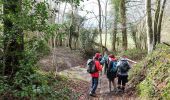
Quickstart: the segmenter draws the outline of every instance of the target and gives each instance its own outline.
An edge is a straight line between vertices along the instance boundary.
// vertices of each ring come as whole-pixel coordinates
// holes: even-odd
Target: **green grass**
[[[149,55],[139,63],[137,65],[132,68],[134,69],[130,71],[130,75],[129,77],[131,86],[135,87],[137,89],[139,96],[143,99],[144,99],[169,100],[170,98],[170,47],[162,44],[158,45],[156,50],[151,54]]]

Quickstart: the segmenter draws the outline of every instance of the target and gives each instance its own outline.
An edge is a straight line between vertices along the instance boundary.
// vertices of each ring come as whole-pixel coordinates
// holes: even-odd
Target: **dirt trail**
[[[66,76],[70,79],[72,80],[76,79],[81,80],[81,82],[76,84],[81,84],[74,89],[79,89],[80,87],[83,91],[82,95],[80,96],[79,100],[136,100],[136,98],[131,96],[128,96],[127,93],[123,94],[116,94],[115,92],[111,92],[109,91],[109,87],[108,83],[109,83],[106,77],[107,76],[103,74],[100,76],[100,80],[99,85],[97,89],[97,97],[90,97],[88,94],[90,89],[91,81],[91,77],[88,72],[87,74],[86,68],[82,65],[85,65],[85,61],[87,61],[80,56],[81,54],[80,52],[74,51],[69,50],[69,48],[56,48],[55,53],[54,51],[56,60],[55,61],[56,65],[54,67],[52,64],[52,58],[53,58],[52,54],[48,56],[41,59],[39,63],[43,70],[48,71],[55,71],[57,67],[58,71],[58,74]],[[87,86],[80,86],[84,84],[81,83],[85,83],[85,81]],[[78,67],[75,67],[76,66]],[[87,88],[88,87],[90,88]]]
[[[87,95],[85,96],[88,96],[83,99],[81,98],[80,100],[137,100],[136,98],[132,96],[128,96],[126,93],[122,94],[116,94],[118,93],[111,91],[110,93],[109,88],[109,83],[107,78],[106,75],[102,74],[100,77],[100,79],[97,91],[97,97],[90,97],[88,94],[90,87],[91,82],[91,78],[89,74],[86,72],[86,68],[79,66],[75,67],[74,67],[70,69],[65,70],[60,72],[60,75],[64,75],[70,78],[74,79],[74,78],[89,82],[89,88],[86,88],[86,92],[88,93],[83,93]],[[113,88],[112,89],[113,91]]]

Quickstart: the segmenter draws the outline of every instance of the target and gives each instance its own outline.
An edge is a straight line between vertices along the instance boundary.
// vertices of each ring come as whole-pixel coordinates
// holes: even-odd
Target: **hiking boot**
[[[118,89],[117,91],[118,93],[122,93],[123,92],[122,89]]]
[[[122,87],[121,89],[124,94],[125,88],[126,87]]]
[[[115,88],[114,87],[113,92],[117,92],[118,90],[119,89]]]
[[[96,93],[91,93],[91,91],[89,95],[93,97],[97,97]]]

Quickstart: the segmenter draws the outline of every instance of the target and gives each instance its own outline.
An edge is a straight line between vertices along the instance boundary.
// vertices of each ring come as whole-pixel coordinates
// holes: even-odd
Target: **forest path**
[[[80,83],[86,83],[85,86],[80,86],[84,84],[82,84],[76,83],[80,85],[76,87],[76,90],[79,90],[79,88],[84,91],[80,94],[82,94],[79,99],[80,100],[136,100],[135,97],[128,96],[127,93],[123,94],[117,94],[113,92],[110,93],[109,88],[108,81],[106,75],[103,74],[101,75],[100,76],[99,84],[97,90],[97,97],[90,97],[88,94],[90,89],[91,81],[91,77],[89,73],[88,74],[85,66],[86,60],[82,58],[80,52],[76,51],[72,51],[68,48],[64,48],[60,47],[62,48],[56,48],[55,52],[55,61],[54,61],[56,65],[54,67],[52,63],[53,55],[51,54],[43,58],[39,61],[39,63],[43,70],[48,72],[49,71],[55,71],[57,67],[58,70],[57,71],[58,74],[63,75],[67,77],[72,80],[76,80],[77,79],[81,81]],[[132,94],[134,93],[129,93]]]
[[[66,76],[72,79],[79,79],[85,81],[87,81],[89,84],[89,88],[85,88],[87,93],[83,93],[86,94],[87,97],[83,98],[80,97],[79,100],[137,100],[137,98],[133,96],[129,96],[126,92],[123,94],[118,93],[111,91],[110,93],[109,88],[109,83],[107,78],[105,74],[100,75],[99,84],[97,90],[97,97],[92,97],[88,95],[90,89],[91,81],[91,76],[87,73],[86,68],[81,66],[76,66],[78,67],[74,67],[60,72],[59,74],[62,75]],[[113,88],[112,89],[113,91]]]

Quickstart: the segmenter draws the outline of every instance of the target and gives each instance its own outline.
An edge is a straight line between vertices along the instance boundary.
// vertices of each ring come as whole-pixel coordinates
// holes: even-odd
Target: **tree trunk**
[[[96,0],[98,1],[99,13],[99,26],[98,24],[99,29],[100,39],[101,46],[102,44],[102,30],[101,23],[102,25],[101,20],[101,9],[102,11],[101,7],[100,0]],[[101,52],[103,53],[103,48],[101,48]]]
[[[65,4],[62,16],[62,23],[64,23],[65,11],[66,11],[67,3],[66,1]]]
[[[154,38],[153,34],[152,25],[152,21],[151,8],[151,0],[146,0],[146,20],[147,34],[147,39],[148,49],[148,53],[151,53],[153,51],[154,41],[153,36]]]
[[[73,29],[74,27],[73,23],[74,19],[74,14],[73,9],[74,11],[73,6],[73,0],[71,0],[71,21],[69,29],[69,47],[72,51],[72,40],[73,36],[72,38],[73,33]]]
[[[9,17],[4,17],[3,22],[4,20],[4,60],[3,75],[11,76],[17,72],[19,65],[19,61],[23,59],[22,53],[24,49],[24,35],[22,29],[19,29],[15,23],[13,23]],[[11,15],[19,16],[21,14],[19,14],[21,10],[21,0],[17,0],[13,1],[14,0],[9,0],[5,2],[3,6],[4,11],[4,15],[7,16],[10,14]]]
[[[122,46],[123,50],[127,50],[128,46],[127,43],[128,45],[127,36],[126,23],[126,9],[125,0],[121,0],[120,3],[120,14],[121,18],[122,32]]]
[[[112,46],[112,50],[115,51],[116,51],[116,43],[117,31],[117,22],[114,23],[113,35]]]
[[[69,47],[72,51],[72,39],[73,29],[73,25],[71,25],[69,31]]]
[[[106,48],[107,40],[107,12],[108,0],[106,0],[105,11],[105,46]]]
[[[153,31],[154,37],[154,45],[158,44],[157,43],[157,29],[159,16],[160,10],[160,4],[161,0],[157,0],[156,4],[157,3],[156,5],[156,9],[154,23],[154,27]]]
[[[115,51],[116,51],[116,45],[117,31],[118,20],[119,14],[119,4],[118,6],[119,2],[118,4],[115,2],[114,3],[114,12],[115,10],[114,14],[115,12],[114,16],[115,14],[114,19],[114,26],[112,27],[114,27],[113,31],[113,35],[112,46],[112,50]]]
[[[135,32],[137,32],[134,26],[131,26],[131,28],[132,38],[135,44],[135,47],[138,48],[137,38],[136,35],[137,33]]]
[[[59,46],[62,46],[63,45],[62,36],[60,33],[59,37],[60,35],[59,40]]]
[[[158,24],[158,28],[157,32],[158,30],[157,35],[157,42],[160,43],[161,39],[161,25],[162,27],[161,23],[162,25],[162,20],[165,6],[167,0],[164,0],[163,3],[162,8],[161,6],[161,11],[159,17]]]
[[[115,51],[116,51],[116,44],[117,30],[117,26],[118,20],[117,22],[118,16],[118,12],[115,12],[114,24],[113,35],[112,46],[112,50]]]

